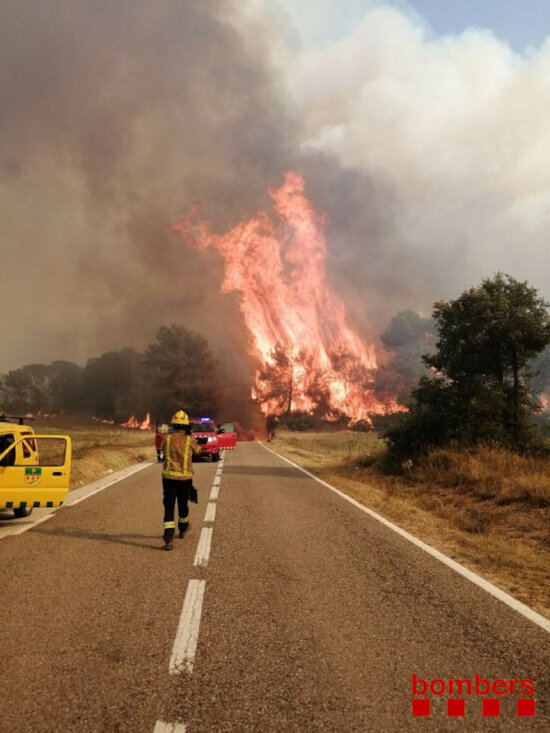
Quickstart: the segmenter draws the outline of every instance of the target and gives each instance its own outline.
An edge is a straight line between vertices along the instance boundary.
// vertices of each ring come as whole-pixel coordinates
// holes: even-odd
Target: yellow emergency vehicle
[[[24,423],[25,417],[9,417],[0,413],[0,510],[13,509],[15,517],[24,517],[29,515],[34,507],[57,507],[63,505],[69,486],[71,459],[71,438],[66,435],[36,435],[32,427]]]

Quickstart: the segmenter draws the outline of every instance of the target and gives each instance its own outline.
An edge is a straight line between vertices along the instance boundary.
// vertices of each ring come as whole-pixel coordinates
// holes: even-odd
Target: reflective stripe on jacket
[[[162,442],[161,450],[163,450],[165,455],[162,476],[165,478],[177,479],[182,480],[191,479],[193,475],[192,462],[192,453],[200,454],[201,450],[195,439],[191,436],[183,432],[176,432],[165,437]]]

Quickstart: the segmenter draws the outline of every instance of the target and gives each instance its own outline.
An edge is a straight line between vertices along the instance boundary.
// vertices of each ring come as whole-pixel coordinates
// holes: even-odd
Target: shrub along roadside
[[[550,534],[550,459],[522,456],[490,446],[458,451],[439,448],[416,462],[410,461],[401,477],[383,473],[385,444],[372,434],[340,433],[295,433],[280,430],[270,444],[274,449],[430,544],[488,579],[541,613],[550,617]]]

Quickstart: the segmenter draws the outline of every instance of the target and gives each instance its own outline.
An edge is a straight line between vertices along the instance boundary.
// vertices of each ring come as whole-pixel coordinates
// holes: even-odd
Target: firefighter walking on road
[[[193,473],[192,464],[192,453],[199,455],[201,450],[195,439],[191,434],[188,415],[181,410],[174,414],[171,421],[173,432],[163,438],[161,449],[164,454],[164,463],[162,475],[164,515],[164,534],[165,550],[172,550],[176,524],[175,519],[175,504],[177,499],[178,509],[178,524],[179,536],[183,537],[189,526],[189,516],[188,503],[192,482]]]

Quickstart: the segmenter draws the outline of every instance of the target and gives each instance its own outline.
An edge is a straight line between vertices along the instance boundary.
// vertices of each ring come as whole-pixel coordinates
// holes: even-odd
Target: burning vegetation
[[[388,414],[401,409],[392,397],[383,401],[373,392],[373,380],[377,365],[374,345],[365,343],[347,324],[344,303],[332,291],[327,283],[325,267],[326,245],[323,230],[326,218],[317,214],[304,193],[304,180],[297,174],[289,172],[280,188],[268,190],[273,203],[273,213],[262,211],[223,234],[213,233],[206,221],[195,221],[195,211],[172,226],[188,242],[201,251],[213,246],[224,259],[225,274],[221,289],[224,294],[236,291],[240,294],[240,308],[249,336],[249,350],[257,366],[251,393],[264,415],[281,415],[296,411],[307,412],[331,421],[346,415],[353,420],[370,420],[370,415]]]
[[[143,421],[140,421],[133,413],[125,423],[121,423],[121,427],[150,431],[152,430],[152,426],[150,413],[147,413]]]

